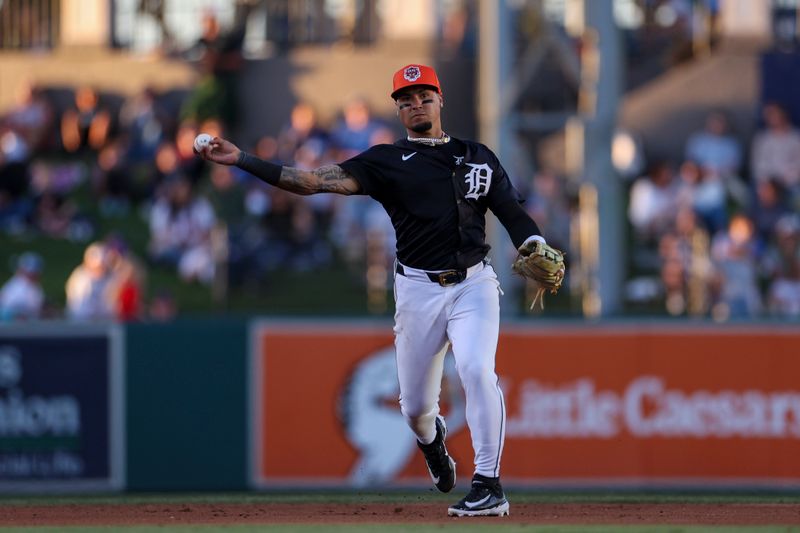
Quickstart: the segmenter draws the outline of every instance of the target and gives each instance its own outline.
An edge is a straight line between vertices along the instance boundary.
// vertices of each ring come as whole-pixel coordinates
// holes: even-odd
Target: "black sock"
[[[494,487],[499,486],[500,482],[498,477],[489,477],[481,475],[476,473],[473,477],[473,481],[478,481],[489,486]]]

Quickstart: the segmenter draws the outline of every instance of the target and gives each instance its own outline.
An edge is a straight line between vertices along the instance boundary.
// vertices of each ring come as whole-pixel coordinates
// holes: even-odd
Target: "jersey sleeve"
[[[391,147],[388,145],[376,145],[361,153],[339,164],[342,169],[356,179],[360,186],[360,194],[368,195],[377,200],[381,199],[387,188],[387,179],[382,171],[383,163],[387,157],[387,149]]]

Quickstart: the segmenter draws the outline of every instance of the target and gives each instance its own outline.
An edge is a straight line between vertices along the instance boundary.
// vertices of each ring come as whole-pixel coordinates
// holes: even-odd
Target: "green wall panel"
[[[127,327],[126,337],[127,357],[126,405],[127,415],[127,486],[129,490],[239,490],[247,488],[247,321],[190,320],[166,324],[133,324]]]

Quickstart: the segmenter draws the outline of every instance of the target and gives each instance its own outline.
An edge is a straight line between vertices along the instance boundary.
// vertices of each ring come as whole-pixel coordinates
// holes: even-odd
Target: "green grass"
[[[365,492],[343,491],[279,491],[230,493],[134,493],[103,495],[0,495],[0,508],[4,505],[120,504],[185,503],[226,503],[249,504],[284,503],[335,503],[346,504],[369,503],[395,503],[399,504],[437,502],[452,503],[453,495],[431,491],[371,491]],[[516,490],[512,489],[505,490],[513,503],[571,504],[578,503],[610,503],[715,504],[747,503],[800,504],[800,491],[728,491],[722,492],[701,490],[688,492],[656,491],[649,492],[627,491],[563,491],[536,491]]]
[[[599,533],[698,533],[707,532],[756,533],[775,533],[798,532],[800,528],[777,526],[763,526],[745,527],[731,526],[721,527],[699,526],[672,526],[668,525],[652,526],[562,526],[548,525],[538,526],[514,524],[500,524],[499,523],[467,524],[460,523],[439,525],[404,524],[345,524],[305,525],[301,524],[239,525],[215,526],[211,525],[137,526],[91,527],[87,526],[31,527],[0,528],[0,531],[14,533],[52,533],[85,531],[95,533],[111,533],[121,531],[128,533],[164,533],[173,531],[183,533],[195,532],[202,533],[211,533],[229,531],[240,533],[273,532],[292,533],[327,532],[386,533],[424,533],[445,531],[454,532],[458,531],[473,532],[500,531],[504,533],[530,532],[537,533],[576,533],[580,532]]]

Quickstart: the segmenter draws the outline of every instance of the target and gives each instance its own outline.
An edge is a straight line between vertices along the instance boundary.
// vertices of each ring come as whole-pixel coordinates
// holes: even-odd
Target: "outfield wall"
[[[800,332],[799,328],[665,326],[566,325],[551,327],[505,327],[499,342],[497,368],[506,401],[503,477],[506,483],[523,486],[800,486]],[[372,484],[421,485],[428,483],[422,459],[397,408],[397,386],[389,328],[266,323],[253,327],[254,481],[255,487],[368,485]],[[448,448],[460,466],[461,475],[471,475],[472,451],[464,414],[464,400],[451,354],[445,365],[442,408],[448,420]],[[285,440],[284,429],[301,438]]]
[[[0,491],[88,491],[240,490],[285,487],[429,486],[424,465],[399,411],[390,322],[266,321],[242,319],[91,327],[57,324],[0,327]],[[538,487],[800,487],[800,327],[763,325],[709,326],[675,323],[622,324],[540,323],[505,325],[499,342],[497,367],[506,402],[503,478],[508,485]],[[448,421],[448,445],[463,479],[471,473],[471,447],[464,414],[464,400],[452,355],[447,355],[441,405]]]

